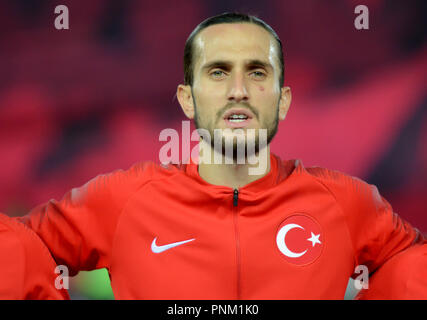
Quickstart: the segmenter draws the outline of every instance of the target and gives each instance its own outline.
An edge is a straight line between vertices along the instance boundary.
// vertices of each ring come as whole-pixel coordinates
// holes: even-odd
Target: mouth
[[[235,128],[245,127],[249,125],[251,122],[253,118],[253,113],[246,109],[230,109],[225,113],[223,118],[228,127]]]

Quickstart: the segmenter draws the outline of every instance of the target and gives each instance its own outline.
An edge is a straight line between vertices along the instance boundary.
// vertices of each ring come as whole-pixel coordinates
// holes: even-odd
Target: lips
[[[231,108],[233,109],[229,109],[224,115],[224,120],[226,120],[230,118],[231,116],[235,115],[239,116],[240,115],[246,116],[248,120],[253,118],[253,114],[249,110],[241,108]]]
[[[253,118],[253,114],[249,110],[241,108],[240,109],[236,108],[232,108],[225,113],[223,118],[227,126],[231,128],[240,128],[247,127],[251,122]]]

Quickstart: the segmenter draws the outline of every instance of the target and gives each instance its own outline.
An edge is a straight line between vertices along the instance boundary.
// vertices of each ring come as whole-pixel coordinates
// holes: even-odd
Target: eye
[[[266,77],[266,74],[264,72],[257,70],[258,71],[254,71],[250,74],[257,79],[262,79]]]
[[[210,77],[211,76],[214,78],[219,78],[225,75],[225,73],[221,70],[214,70],[214,71],[210,73]]]

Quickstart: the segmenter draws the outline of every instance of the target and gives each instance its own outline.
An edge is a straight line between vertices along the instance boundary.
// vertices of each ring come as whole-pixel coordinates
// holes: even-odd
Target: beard
[[[207,130],[211,138],[210,139],[211,148],[225,157],[229,157],[231,155],[226,151],[232,149],[232,153],[233,163],[237,163],[238,158],[248,159],[254,152],[257,156],[261,150],[270,144],[277,132],[279,119],[279,100],[276,106],[276,109],[271,118],[264,121],[263,122],[260,129],[251,129],[255,131],[254,139],[250,140],[248,134],[247,129],[240,129],[246,132],[238,138],[236,134],[232,135],[232,137],[227,137],[222,134],[219,135],[214,133],[217,129],[221,131],[226,130],[234,130],[230,128],[222,129],[214,128],[217,120],[221,118],[225,111],[236,106],[236,103],[228,104],[217,112],[215,121],[210,121],[207,125],[203,125],[198,110],[193,94],[194,113],[194,122],[196,129],[202,129]],[[259,114],[256,109],[247,103],[239,103],[239,107],[241,105],[251,111],[259,121]],[[266,130],[266,139],[260,139],[260,130],[264,130]],[[232,143],[232,147],[230,146],[230,142]]]

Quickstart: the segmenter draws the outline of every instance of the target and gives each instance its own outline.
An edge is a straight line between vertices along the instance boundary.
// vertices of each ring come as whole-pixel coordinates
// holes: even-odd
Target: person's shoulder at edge
[[[50,253],[39,237],[25,225],[9,217],[0,212],[0,237],[2,241],[0,243],[0,299],[69,299],[68,292],[64,289],[55,289],[55,279],[58,275],[55,272],[56,265]]]
[[[355,298],[357,300],[403,300],[410,299],[414,300],[423,299],[427,299],[427,239],[424,244],[416,245],[405,250],[392,257],[369,278],[368,288],[361,290]]]

